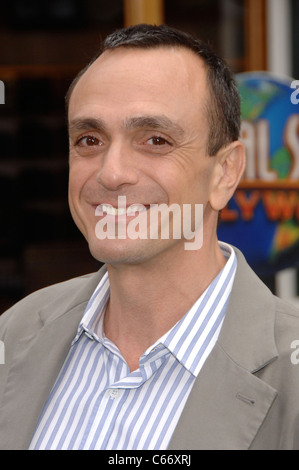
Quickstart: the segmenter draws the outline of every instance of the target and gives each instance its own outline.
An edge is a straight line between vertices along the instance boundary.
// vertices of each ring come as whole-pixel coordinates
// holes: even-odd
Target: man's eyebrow
[[[124,123],[124,127],[129,130],[132,129],[141,129],[145,128],[157,130],[166,131],[174,133],[178,136],[183,136],[184,132],[183,128],[176,122],[163,115],[145,115],[143,116],[139,116],[133,117],[126,119]]]
[[[143,115],[141,116],[135,116],[127,118],[124,121],[123,126],[126,130],[143,129],[159,130],[172,133],[178,137],[182,137],[184,133],[183,128],[176,122],[163,115]],[[75,118],[68,123],[69,131],[76,130],[74,131],[96,130],[102,132],[107,132],[107,126],[103,120],[99,118],[88,117],[84,118]]]
[[[69,130],[83,131],[88,130],[93,130],[104,131],[106,130],[106,126],[103,120],[102,119],[89,117],[90,118],[76,118],[70,121],[68,127]]]

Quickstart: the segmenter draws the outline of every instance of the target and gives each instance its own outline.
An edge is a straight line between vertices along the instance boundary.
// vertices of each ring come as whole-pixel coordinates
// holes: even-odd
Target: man
[[[47,288],[29,296],[3,315],[0,322],[1,340],[5,343],[6,363],[1,366],[0,448],[5,449],[298,449],[299,370],[291,359],[293,342],[299,338],[298,310],[275,298],[250,269],[239,251],[217,240],[216,231],[219,213],[234,193],[244,169],[244,147],[238,139],[240,119],[239,100],[233,77],[227,66],[203,43],[166,26],[139,25],[118,31],[107,38],[103,50],[74,81],[67,96],[70,145],[69,203],[73,218],[87,240],[92,256],[106,264],[99,272]],[[187,219],[190,229],[177,237],[177,228],[183,229]],[[170,236],[162,236],[168,217]]]

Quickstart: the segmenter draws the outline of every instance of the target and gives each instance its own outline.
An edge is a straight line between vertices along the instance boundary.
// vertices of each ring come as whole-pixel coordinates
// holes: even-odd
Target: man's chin
[[[150,260],[154,260],[166,249],[166,245],[169,245],[169,241],[163,240],[150,240],[146,239],[144,240],[140,239],[134,240],[93,240],[89,240],[89,249],[93,257],[100,262],[114,266],[124,264],[131,265],[135,265],[149,262]]]
[[[144,249],[138,247],[136,241],[130,241],[129,243],[125,240],[98,240],[89,242],[89,249],[93,257],[97,260],[103,263],[112,265],[129,264],[136,264],[142,262],[142,259],[144,259]]]

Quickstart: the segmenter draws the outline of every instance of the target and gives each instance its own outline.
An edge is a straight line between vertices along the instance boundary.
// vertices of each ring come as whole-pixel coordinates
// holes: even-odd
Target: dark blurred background
[[[98,269],[99,265],[90,255],[85,241],[74,224],[69,213],[67,198],[68,168],[68,148],[64,104],[64,97],[71,80],[96,52],[101,39],[117,28],[140,22],[157,23],[166,23],[190,32],[210,42],[218,52],[226,58],[235,72],[269,69],[269,44],[266,36],[269,26],[269,1],[262,0],[45,0],[11,0],[0,2],[0,79],[5,83],[5,104],[0,105],[0,313],[23,296],[41,287]],[[292,46],[288,64],[291,74],[298,77],[298,33],[299,2],[295,0],[282,0],[289,5],[292,26],[289,40]]]

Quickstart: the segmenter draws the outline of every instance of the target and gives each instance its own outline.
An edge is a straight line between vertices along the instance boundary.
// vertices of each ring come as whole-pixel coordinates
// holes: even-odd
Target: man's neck
[[[146,349],[176,324],[190,308],[224,266],[225,259],[216,241],[213,247],[209,246],[196,252],[185,253],[182,260],[179,256],[170,263],[163,262],[144,265],[108,266],[110,286],[110,299],[106,310],[104,326],[106,336],[116,344],[126,360],[131,370],[138,368],[139,359]]]

